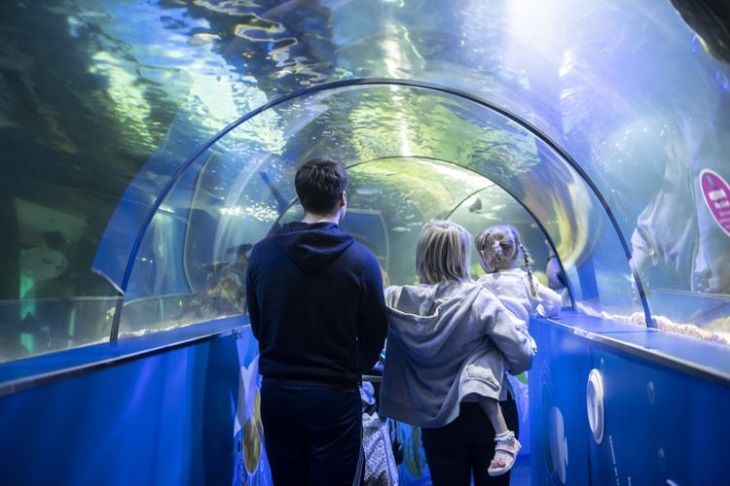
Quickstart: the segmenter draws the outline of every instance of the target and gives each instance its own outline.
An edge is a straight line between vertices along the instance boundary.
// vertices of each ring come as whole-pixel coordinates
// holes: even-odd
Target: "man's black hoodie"
[[[382,272],[376,257],[369,249],[341,230],[333,223],[319,223],[309,224],[298,222],[284,225],[279,231],[256,244],[250,254],[246,278],[246,295],[252,330],[260,345],[259,371],[266,381],[320,385],[350,390],[357,386],[363,373],[369,372],[375,364],[384,344],[387,328]]]

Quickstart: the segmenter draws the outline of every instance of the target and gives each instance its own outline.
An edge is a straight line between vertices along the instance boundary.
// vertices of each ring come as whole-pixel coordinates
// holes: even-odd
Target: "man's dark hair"
[[[334,209],[340,196],[347,189],[348,177],[345,167],[340,164],[331,160],[322,158],[314,158],[304,163],[297,171],[295,178],[295,188],[300,201],[305,211],[316,214],[328,214]]]

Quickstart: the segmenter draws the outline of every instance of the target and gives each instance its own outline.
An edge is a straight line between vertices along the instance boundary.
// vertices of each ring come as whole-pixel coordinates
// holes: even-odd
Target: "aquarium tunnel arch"
[[[150,298],[163,290],[180,284],[168,280],[181,275],[187,286],[182,292],[200,292],[206,284],[200,268],[230,259],[230,248],[254,243],[281,221],[299,214],[291,206],[295,199],[290,179],[301,157],[342,153],[341,145],[365,146],[377,135],[380,146],[369,148],[367,160],[343,159],[351,166],[350,219],[378,215],[385,221],[375,227],[385,232],[380,243],[381,259],[393,281],[407,282],[413,279],[413,267],[387,268],[390,240],[398,240],[402,254],[404,244],[413,245],[421,225],[430,219],[448,217],[463,223],[475,234],[493,224],[514,222],[535,252],[535,261],[544,262],[548,243],[573,271],[567,274],[568,289],[579,289],[582,300],[595,302],[607,309],[648,308],[637,280],[631,282],[630,253],[626,240],[601,194],[568,154],[537,129],[505,110],[458,91],[399,80],[359,80],[323,85],[276,100],[236,121],[202,147],[177,170],[146,217],[124,269],[95,268],[106,276],[122,274],[117,286],[131,299]],[[185,264],[178,272],[170,271],[171,261],[154,254],[157,221],[165,221],[165,213],[186,214],[184,256],[176,260]],[[245,137],[250,125],[272,116],[278,116],[288,137],[285,153],[258,158]],[[597,238],[593,248],[582,246],[579,226],[598,228],[614,235]],[[434,137],[455,140],[454,148],[444,144],[415,146],[409,143],[428,130]],[[586,254],[613,256],[600,271],[604,281],[596,280],[596,257],[587,260]],[[420,193],[396,190],[392,181],[400,177]],[[143,287],[140,282],[149,283],[149,272],[156,274],[156,287]],[[213,227],[216,236],[213,245],[202,244]],[[502,204],[510,207],[495,214],[488,208]],[[149,267],[149,262],[159,262],[167,274]],[[402,112],[422,113],[419,118],[402,118]],[[500,156],[498,145],[511,147]],[[376,119],[357,117],[366,111]],[[557,225],[561,218],[574,226]],[[328,133],[322,138],[307,133]],[[402,234],[393,239],[393,228]],[[406,109],[392,109],[399,103]],[[200,218],[211,220],[198,225]],[[413,264],[413,258],[401,260]]]
[[[343,228],[376,252],[389,284],[414,281],[414,247],[420,227],[433,217],[461,222],[473,235],[490,224],[512,222],[524,237],[537,278],[548,281],[547,256],[553,250],[561,263],[563,310],[558,318],[532,318],[528,324],[540,351],[519,389],[522,453],[534,484],[720,484],[730,476],[730,463],[722,456],[730,429],[730,417],[722,407],[730,400],[730,165],[730,57],[727,1],[443,0],[79,0],[45,3],[10,0],[0,4],[0,142],[4,148],[0,186],[0,372],[1,478],[13,484],[271,484],[258,408],[258,347],[248,325],[242,286],[250,245],[302,213],[291,182],[298,166],[311,157],[328,157],[344,162],[350,171],[349,205]],[[411,446],[399,471],[401,485],[424,484],[429,475],[414,430],[401,423],[399,431]]]

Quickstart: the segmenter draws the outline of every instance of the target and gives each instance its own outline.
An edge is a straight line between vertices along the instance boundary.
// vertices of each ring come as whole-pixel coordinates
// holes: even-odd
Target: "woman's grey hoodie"
[[[496,296],[477,282],[450,281],[431,285],[390,286],[385,291],[388,310],[388,337],[386,343],[386,360],[381,388],[380,414],[420,427],[433,428],[444,426],[458,417],[460,401],[472,399],[477,395],[498,399],[505,370],[516,375],[531,368],[534,349],[526,327],[526,323],[507,310]]]

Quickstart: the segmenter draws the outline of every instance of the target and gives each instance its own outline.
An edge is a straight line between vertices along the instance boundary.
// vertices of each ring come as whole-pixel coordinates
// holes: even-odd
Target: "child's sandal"
[[[521,445],[514,435],[514,433],[510,431],[509,436],[505,438],[495,439],[495,454],[488,470],[488,474],[493,477],[502,475],[508,472],[513,467],[517,455],[521,449]],[[498,460],[503,459],[503,463]]]

